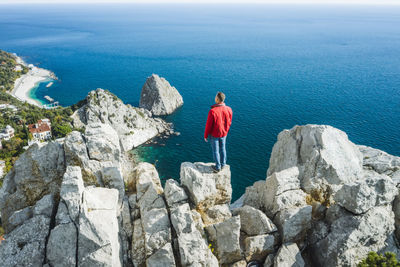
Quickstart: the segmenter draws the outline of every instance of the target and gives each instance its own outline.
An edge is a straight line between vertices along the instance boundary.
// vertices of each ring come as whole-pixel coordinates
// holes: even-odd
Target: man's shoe
[[[221,170],[219,169],[217,169],[216,166],[212,166],[213,173],[217,173]]]

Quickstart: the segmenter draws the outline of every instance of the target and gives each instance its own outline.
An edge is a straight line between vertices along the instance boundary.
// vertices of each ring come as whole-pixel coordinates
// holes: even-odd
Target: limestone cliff
[[[232,192],[229,166],[219,173],[213,173],[209,163],[181,163],[180,182],[170,179],[163,188],[154,165],[140,162],[131,172],[124,172],[123,152],[117,132],[110,123],[96,121],[87,125],[85,133],[73,132],[64,139],[46,144],[33,146],[18,160],[13,169],[6,177],[0,193],[0,205],[6,236],[0,247],[0,262],[7,266],[244,266],[254,260],[265,266],[354,266],[371,251],[391,251],[400,256],[398,245],[400,224],[399,184],[400,158],[375,149],[351,143],[344,132],[329,126],[317,125],[296,126],[280,133],[272,152],[267,177],[246,189],[246,193],[237,201],[230,205]]]
[[[91,91],[83,102],[81,107],[73,114],[73,123],[75,128],[83,128],[95,124],[108,124],[116,133],[120,140],[121,148],[123,151],[127,151],[144,143],[157,135],[165,132],[169,133],[172,132],[171,125],[159,118],[153,118],[151,113],[146,109],[134,107],[130,105],[125,105],[121,100],[111,93],[102,89],[97,89],[96,91]]]

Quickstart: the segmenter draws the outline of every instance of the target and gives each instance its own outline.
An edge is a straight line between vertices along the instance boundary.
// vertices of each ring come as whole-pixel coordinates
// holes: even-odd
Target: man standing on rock
[[[226,139],[232,120],[232,110],[230,107],[226,106],[224,102],[225,98],[225,94],[221,92],[218,92],[215,98],[216,104],[212,105],[210,111],[209,111],[205,129],[204,138],[205,142],[208,142],[208,138],[209,136],[212,149],[213,157],[216,165],[212,167],[214,173],[219,172],[226,164]]]

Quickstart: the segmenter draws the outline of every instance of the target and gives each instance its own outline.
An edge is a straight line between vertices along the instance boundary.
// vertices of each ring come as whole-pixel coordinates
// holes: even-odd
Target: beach
[[[51,79],[54,79],[54,74],[50,71],[45,69],[39,68],[30,64],[29,67],[29,72],[23,75],[15,81],[14,88],[11,93],[15,97],[20,100],[37,106],[42,107],[42,103],[35,99],[30,96],[30,91],[40,82]],[[17,63],[24,65],[28,67],[28,65],[19,57],[17,57]]]

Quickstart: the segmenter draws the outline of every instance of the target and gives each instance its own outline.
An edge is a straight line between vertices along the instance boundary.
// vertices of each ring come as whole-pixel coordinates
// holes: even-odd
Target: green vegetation
[[[15,129],[15,137],[8,141],[2,141],[3,149],[0,150],[0,160],[4,160],[6,164],[5,172],[9,172],[17,159],[24,151],[23,147],[28,145],[28,140],[33,138],[27,129],[27,125],[35,123],[40,119],[46,118],[50,119],[52,126],[52,133],[53,139],[64,137],[70,132],[74,130],[78,130],[81,131],[83,129],[74,129],[71,124],[72,120],[71,116],[75,110],[79,108],[84,101],[70,107],[59,107],[55,109],[45,109],[26,103],[21,102],[4,91],[0,91],[0,104],[8,103],[14,105],[19,110],[16,112],[6,109],[1,110],[0,123],[0,130],[9,125]]]
[[[9,172],[17,159],[24,151],[24,147],[28,145],[28,141],[32,139],[32,135],[28,130],[27,125],[35,123],[39,120],[45,118],[51,119],[52,139],[62,138],[74,130],[83,131],[83,129],[76,129],[72,127],[72,120],[71,116],[75,110],[86,104],[86,98],[76,104],[66,108],[60,107],[53,109],[45,109],[19,101],[6,91],[12,90],[16,79],[28,72],[28,67],[22,66],[22,71],[14,71],[17,64],[15,56],[0,49],[0,104],[10,104],[16,107],[19,111],[14,111],[11,109],[2,109],[0,119],[0,130],[4,129],[8,124],[15,129],[15,136],[8,141],[4,140],[2,142],[3,149],[0,149],[0,160],[4,160],[6,165],[5,169],[5,173]],[[2,177],[0,177],[0,188],[2,184]]]
[[[370,252],[367,257],[366,259],[365,259],[356,266],[361,267],[399,267],[400,263],[397,261],[395,253],[387,252],[383,255],[379,255],[375,252]]]
[[[21,74],[24,74],[28,72],[28,68],[24,66],[22,66],[22,71],[15,71],[15,66],[16,68],[17,64],[15,56],[11,54],[4,51],[0,50],[0,90],[4,91],[8,91],[13,89],[15,80],[21,76]]]

